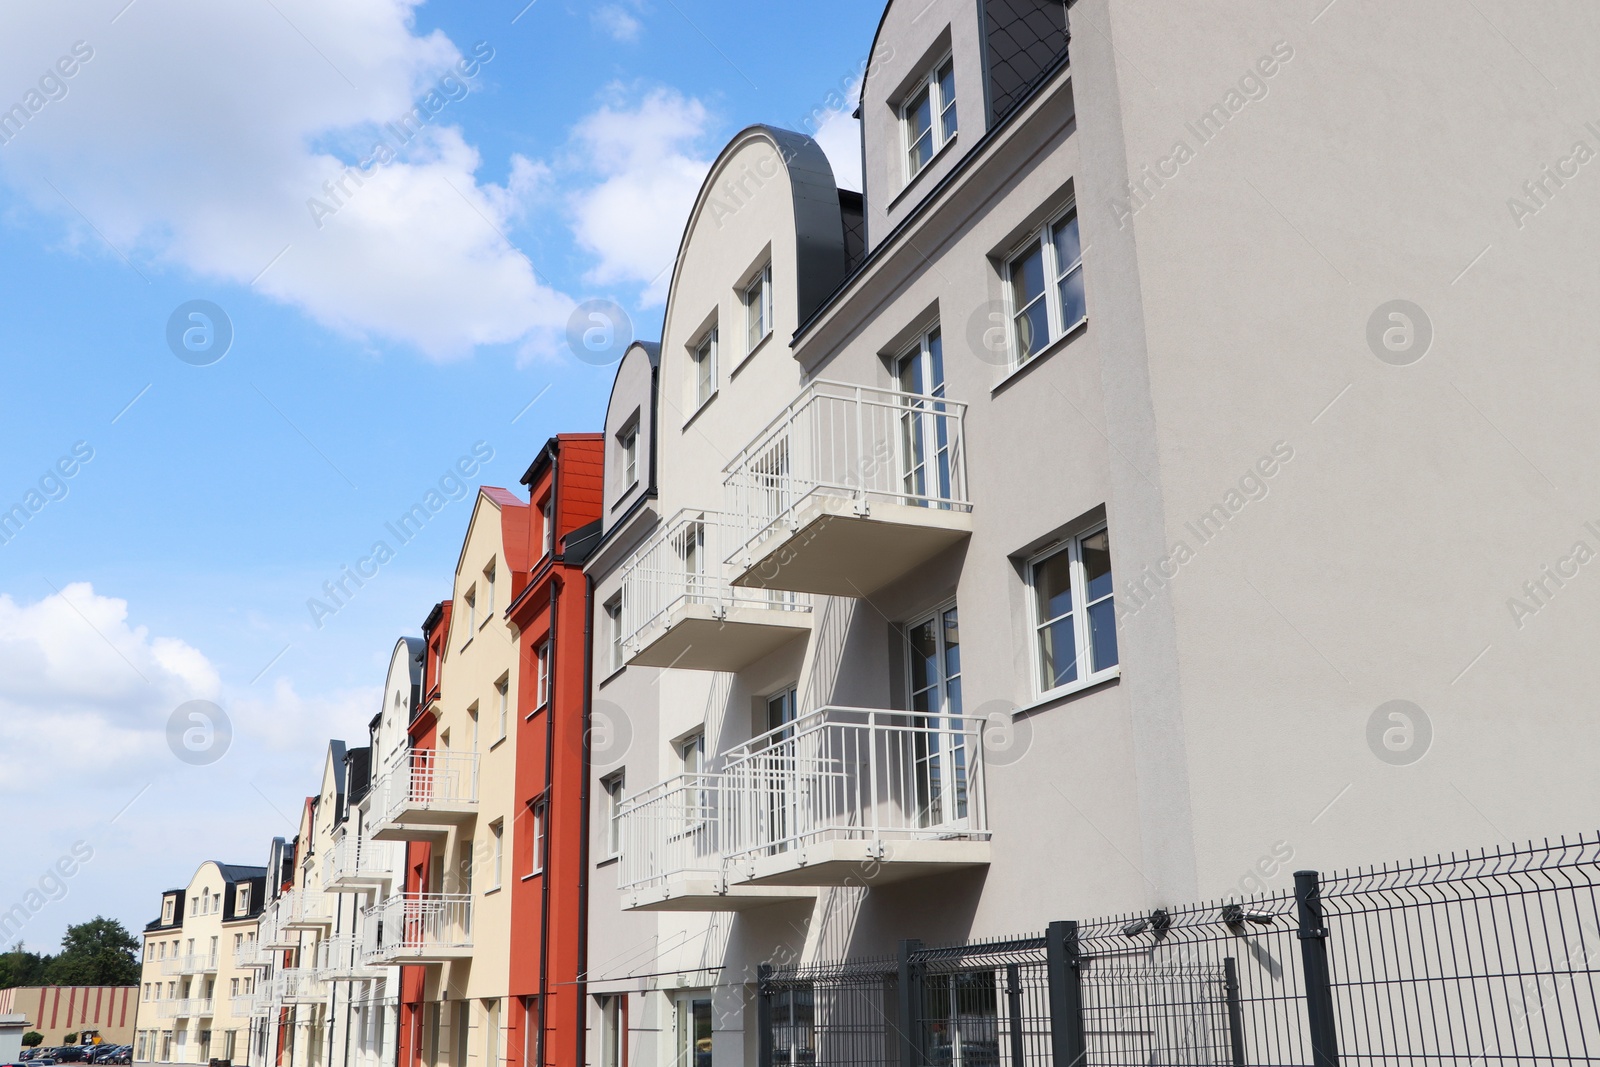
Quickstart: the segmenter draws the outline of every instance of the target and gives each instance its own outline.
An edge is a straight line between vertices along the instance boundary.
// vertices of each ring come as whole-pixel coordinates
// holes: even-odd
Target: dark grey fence
[[[758,988],[762,1065],[871,1065],[875,1067],[1148,1067],[1152,1065],[1338,1065],[1463,1064],[1472,1067],[1600,1062],[1600,896],[1600,837],[1338,874],[1299,873],[1293,890],[1250,899],[1168,908],[1086,922],[1056,922],[1041,936],[932,949],[904,941],[898,957],[763,971]]]

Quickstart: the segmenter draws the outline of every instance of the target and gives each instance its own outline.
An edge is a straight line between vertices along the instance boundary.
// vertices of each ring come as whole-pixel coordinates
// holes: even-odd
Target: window
[[[218,965],[219,957],[219,939],[216,935],[210,938],[208,963],[213,968]]]
[[[620,856],[622,851],[621,807],[624,793],[624,774],[619,772],[602,779],[601,786],[604,794],[603,815],[606,821],[606,856]]]
[[[1104,527],[1078,537],[1031,562],[1029,570],[1036,637],[1037,682],[1041,696],[1108,678],[1118,665],[1118,655],[1108,534]]]
[[[747,352],[753,352],[773,330],[772,317],[771,265],[767,264],[741,295],[746,310],[747,332]]]
[[[619,483],[625,492],[638,482],[638,438],[639,434],[638,423],[635,418],[618,435],[618,453]]]
[[[166,950],[167,946],[165,941],[158,943],[157,947],[158,951],[158,960],[165,960],[166,956]]]
[[[500,1056],[500,1004],[498,1000],[487,1000],[483,1002],[484,1012],[483,1059],[484,1067],[498,1067]]]
[[[901,111],[907,149],[908,179],[916,176],[942,147],[955,137],[957,130],[957,117],[953,59],[947,58],[929,71],[923,84],[914,90]]]
[[[679,743],[678,749],[682,765],[682,770],[685,775],[693,775],[701,773],[704,769],[705,763],[705,741],[703,732],[698,732]]]
[[[490,829],[492,849],[492,889],[497,890],[502,887],[502,872],[504,841],[504,825],[503,820],[496,820],[490,824]]]
[[[697,411],[712,398],[717,389],[717,354],[718,332],[714,325],[691,349],[692,376],[691,411]]]
[[[547,557],[553,555],[554,547],[554,533],[555,525],[553,495],[547,497],[540,505],[542,543],[541,547],[542,555]]]
[[[535,689],[536,707],[544,707],[549,703],[551,691],[550,664],[550,645],[548,640],[540,643],[535,650]]]
[[[532,821],[532,834],[530,856],[530,876],[541,873],[545,866],[547,843],[547,802],[543,797],[529,802],[529,810]]]
[[[495,612],[495,585],[497,570],[495,561],[491,560],[483,573],[486,595],[485,616],[484,621],[486,624]]]
[[[1051,343],[1068,333],[1086,318],[1086,310],[1078,220],[1075,207],[1062,218],[1041,230],[1008,264],[1013,324],[1012,338],[1014,366],[1022,366]]]
[[[163,906],[162,921],[164,925],[169,924],[173,921],[174,907],[174,898],[169,897],[164,899]]]
[[[622,611],[622,599],[620,594],[605,604],[604,610],[607,616],[607,623],[610,648],[609,661],[609,672],[616,672],[624,667],[624,641]]]
[[[900,358],[896,368],[904,409],[900,416],[903,446],[902,486],[906,494],[903,503],[915,506],[939,505],[948,506],[956,490],[953,472],[959,470],[955,458],[959,446],[955,436],[956,424],[947,405],[941,402],[946,394],[941,330],[937,326],[920,338],[916,346]]]
[[[477,629],[477,615],[476,590],[475,586],[466,592],[463,599],[466,608],[468,625],[466,642],[462,644],[470,643]]]
[[[235,916],[245,916],[249,914],[251,903],[250,885],[245,884],[238,886],[236,893]]]
[[[495,684],[499,730],[499,735],[502,739],[507,735],[509,716],[509,676],[504,676]]]
[[[604,995],[599,998],[602,1020],[601,1034],[600,1067],[624,1067],[624,1048],[627,1036],[627,1025],[626,994],[614,995]]]

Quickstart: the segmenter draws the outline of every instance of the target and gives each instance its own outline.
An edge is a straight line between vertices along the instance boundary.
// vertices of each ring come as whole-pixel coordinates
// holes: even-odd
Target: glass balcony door
[[[901,416],[902,488],[910,505],[952,500],[952,443],[946,405],[929,398],[944,398],[946,390],[940,331],[936,328],[921,338],[916,348],[901,358],[898,368],[898,386],[906,398]]]
[[[914,774],[918,826],[959,830],[967,825],[969,803],[967,792],[967,733],[959,718],[962,713],[959,619],[956,605],[950,604],[908,627],[909,690],[911,710],[922,713],[909,737]]]

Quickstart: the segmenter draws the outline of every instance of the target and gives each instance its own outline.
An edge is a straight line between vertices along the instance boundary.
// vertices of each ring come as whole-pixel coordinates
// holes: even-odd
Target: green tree
[[[62,952],[49,961],[45,969],[46,984],[87,986],[100,985],[126,986],[138,984],[140,970],[136,955],[140,942],[118,921],[98,916],[92,920],[69,927],[62,941]]]
[[[43,1036],[40,1032],[34,1031],[29,1031],[23,1035],[21,1042],[23,1046],[31,1048],[40,1046],[43,1042]]]
[[[77,1044],[79,1035],[75,1032],[64,1035],[63,1040],[63,1044],[68,1046]]]
[[[45,984],[44,974],[50,961],[49,956],[27,951],[21,943],[8,952],[0,953],[0,989],[41,985]]]

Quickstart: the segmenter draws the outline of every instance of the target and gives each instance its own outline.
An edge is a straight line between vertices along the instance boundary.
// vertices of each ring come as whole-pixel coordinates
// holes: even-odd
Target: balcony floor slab
[[[990,864],[990,844],[986,840],[952,839],[922,840],[838,840],[822,841],[768,855],[745,857],[729,865],[730,886],[819,886],[880,885]]]
[[[777,526],[753,548],[749,566],[731,580],[737,586],[859,598],[871,595],[971,535],[971,512],[871,501],[866,515],[857,515],[853,498],[817,492],[798,504],[794,512],[794,533],[786,526]]]
[[[685,603],[673,610],[662,627],[657,628],[650,643],[628,661],[641,666],[729,672],[736,671],[812,630],[810,611],[777,609],[730,601],[721,618],[710,604]]]
[[[718,874],[707,872],[671,876],[660,886],[623,892],[623,910],[645,912],[735,912],[773,905],[816,899],[816,889],[807,887],[730,886]]]

